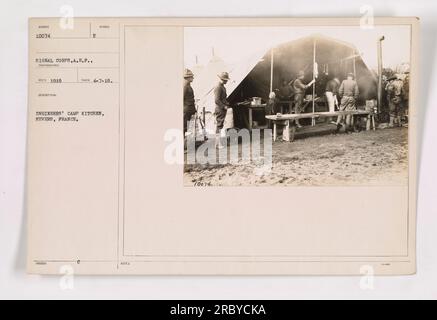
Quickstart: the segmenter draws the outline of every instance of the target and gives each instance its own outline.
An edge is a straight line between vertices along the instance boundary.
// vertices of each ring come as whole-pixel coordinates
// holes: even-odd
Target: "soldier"
[[[393,127],[394,125],[401,126],[402,106],[403,99],[404,93],[404,85],[403,81],[396,76],[393,76],[388,79],[389,81],[386,88],[387,97],[389,108],[390,122],[388,126]]]
[[[220,149],[225,147],[221,144],[220,133],[223,128],[226,115],[229,104],[227,100],[227,96],[226,89],[224,85],[230,80],[228,72],[223,72],[217,75],[220,79],[218,85],[214,88],[215,103],[216,107],[214,112],[216,119],[216,146]]]
[[[191,83],[194,79],[194,75],[191,70],[187,69],[185,69],[184,76],[184,80],[183,101],[184,101],[183,108],[184,133],[185,134],[186,134],[188,126],[188,122],[190,121],[192,116],[196,113],[194,94],[194,92],[191,86]]]
[[[292,103],[289,101],[292,99],[293,93],[293,89],[290,84],[291,83],[284,79],[283,79],[281,87],[279,89],[279,100],[282,101],[287,101],[288,103],[287,108],[287,112],[290,113],[291,113]]]
[[[294,100],[295,106],[294,108],[295,114],[300,114],[304,98],[305,92],[305,90],[310,86],[305,84],[304,85],[303,80],[305,76],[304,71],[299,71],[297,79],[293,81],[293,88],[295,93]],[[296,125],[298,128],[302,127],[300,124],[298,119],[295,120]]]
[[[268,101],[267,101],[265,110],[265,114],[268,115],[275,115],[276,113],[276,104],[277,102],[276,95],[274,92],[270,92]],[[271,120],[267,120],[267,125],[269,129],[272,129],[272,122]]]
[[[404,85],[404,91],[402,107],[403,110],[402,115],[406,121],[408,121],[408,117],[409,101],[409,88],[410,72],[408,71],[405,72],[405,77],[403,81]]]
[[[335,106],[337,105],[338,107],[338,102],[337,97],[340,84],[340,82],[337,77],[335,77],[328,81],[325,89],[325,93],[329,108],[329,112],[334,112],[335,110]]]
[[[339,90],[339,95],[341,98],[340,111],[353,111],[357,109],[355,104],[357,99],[359,95],[359,91],[357,83],[354,79],[354,73],[348,73],[347,78],[341,84]],[[353,116],[349,114],[345,117],[346,121],[346,131],[351,129]],[[339,130],[341,126],[341,122],[344,116],[340,115],[337,119],[337,130]]]

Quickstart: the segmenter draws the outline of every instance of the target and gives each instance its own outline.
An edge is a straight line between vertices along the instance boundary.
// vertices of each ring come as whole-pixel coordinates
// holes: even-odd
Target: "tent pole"
[[[382,102],[382,74],[383,70],[382,51],[382,41],[386,38],[383,36],[377,40],[377,49],[378,69],[378,77],[377,106],[377,113],[381,112]]]
[[[270,79],[270,92],[274,91],[273,90],[273,73],[274,57],[274,53],[273,49],[274,51],[273,47],[271,50],[271,62]]]
[[[316,46],[316,40],[314,37],[313,44],[313,81],[315,81],[315,70]],[[315,82],[313,83],[312,92],[312,112],[315,113]],[[312,126],[316,125],[315,124],[315,118],[312,118]]]
[[[356,59],[355,50],[354,52],[353,65],[353,70],[354,76],[355,82],[357,78],[356,77]]]

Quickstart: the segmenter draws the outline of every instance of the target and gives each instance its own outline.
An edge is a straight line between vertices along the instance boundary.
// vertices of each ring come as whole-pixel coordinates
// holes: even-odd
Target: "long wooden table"
[[[273,121],[273,138],[275,142],[277,139],[277,125],[280,121],[284,125],[285,125],[288,138],[284,140],[293,141],[296,130],[295,120],[300,119],[309,118],[313,119],[313,123],[316,118],[327,117],[334,117],[342,115],[363,116],[370,117],[370,128],[366,128],[369,130],[372,126],[375,131],[375,124],[374,113],[370,111],[360,110],[356,110],[352,111],[346,111],[324,112],[294,114],[270,115],[266,115],[266,119]]]

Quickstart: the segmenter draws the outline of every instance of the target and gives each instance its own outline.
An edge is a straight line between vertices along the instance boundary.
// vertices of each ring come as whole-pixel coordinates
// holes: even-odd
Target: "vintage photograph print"
[[[183,120],[184,136],[184,186],[370,186],[408,186],[408,150],[409,76],[411,60],[411,25],[375,25],[369,26],[188,27],[184,28]]]

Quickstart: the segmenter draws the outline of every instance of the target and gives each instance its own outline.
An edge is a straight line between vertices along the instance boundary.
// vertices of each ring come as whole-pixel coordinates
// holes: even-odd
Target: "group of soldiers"
[[[386,101],[388,106],[389,116],[390,117],[389,124],[390,127],[402,125],[402,119],[406,114],[408,95],[408,84],[398,76],[394,75],[386,79],[385,94]]]
[[[227,100],[227,94],[225,84],[230,80],[228,72],[223,72],[218,75],[218,83],[214,89],[214,93],[215,109],[214,113],[216,121],[216,146],[220,149],[224,148],[221,137],[221,132],[223,128],[228,108],[230,106]],[[194,92],[191,85],[194,79],[194,75],[191,70],[185,68],[184,77],[184,98],[183,108],[184,134],[186,134],[188,128],[188,124],[193,115],[196,113],[196,108],[195,103]]]
[[[334,112],[336,108],[340,111],[352,111],[356,110],[356,102],[359,96],[359,89],[353,73],[348,73],[346,78],[341,83],[337,77],[332,78],[326,83],[325,93],[326,99],[330,112]],[[279,97],[276,97],[275,91],[270,93],[266,106],[266,114],[274,114],[278,113],[277,107],[281,100],[291,100],[290,107],[297,114],[303,112],[304,99],[306,90],[314,84],[313,81],[307,84],[304,83],[305,73],[300,70],[297,76],[292,82],[283,81],[282,86],[277,90]],[[390,119],[389,126],[401,125],[401,119],[404,114],[404,103],[407,96],[404,81],[395,75],[387,79],[387,83],[385,87],[385,94],[389,109]],[[218,82],[214,90],[215,109],[214,113],[216,121],[216,145],[219,149],[224,147],[222,143],[220,134],[223,127],[229,105],[225,85],[230,80],[228,72],[223,72],[218,75]],[[184,77],[184,104],[183,115],[184,125],[184,134],[187,132],[188,124],[192,117],[196,112],[194,93],[191,84],[194,79],[194,75],[191,70],[185,68]],[[353,131],[353,118],[351,114],[346,115],[339,115],[336,121],[331,122],[337,126],[337,130],[344,126],[346,131]],[[296,127],[302,127],[298,119],[295,119]]]
[[[356,110],[356,104],[359,94],[358,86],[353,73],[348,73],[347,78],[340,83],[338,78],[334,77],[327,82],[325,90],[326,99],[330,112],[334,112],[336,107],[337,107],[339,111],[351,111]],[[290,109],[290,112],[292,108],[296,115],[303,112],[303,108],[305,93],[306,89],[312,86],[313,82],[306,84],[304,82],[305,75],[304,71],[300,71],[298,74],[296,79],[289,82],[284,80],[281,87],[278,89],[279,103],[282,101],[289,101],[291,98]],[[345,116],[339,115],[334,123],[336,124],[338,129],[345,125],[346,130],[352,130],[353,123],[351,114]],[[277,113],[277,111],[274,104],[276,104],[275,96],[271,94],[268,104],[268,113],[273,114]],[[301,127],[298,119],[295,120],[297,127]],[[340,103],[338,102],[338,98],[340,98]]]

